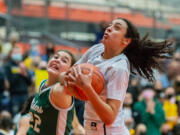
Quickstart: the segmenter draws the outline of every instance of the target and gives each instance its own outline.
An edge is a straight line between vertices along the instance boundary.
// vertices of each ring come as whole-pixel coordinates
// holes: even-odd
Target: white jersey
[[[113,124],[107,127],[107,129],[115,128],[124,129],[124,132],[120,132],[122,133],[117,135],[119,135],[123,134],[124,135],[128,134],[126,129],[125,128],[122,108],[128,84],[130,72],[130,66],[129,62],[127,58],[124,54],[121,54],[110,59],[105,59],[101,56],[104,51],[104,45],[102,44],[97,44],[90,48],[82,57],[77,63],[77,64],[84,63],[89,63],[94,65],[98,67],[102,73],[103,73],[106,84],[103,90],[100,95],[100,96],[104,101],[107,99],[114,99],[119,100],[121,101],[121,105],[116,119]],[[102,122],[98,115],[96,113],[93,107],[89,101],[88,100],[85,104],[85,113],[84,111],[85,126],[86,128],[86,122],[89,123],[86,121],[91,121]]]

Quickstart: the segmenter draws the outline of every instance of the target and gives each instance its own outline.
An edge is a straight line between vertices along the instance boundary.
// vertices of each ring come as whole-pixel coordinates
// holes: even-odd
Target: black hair
[[[150,81],[154,81],[153,70],[155,68],[159,70],[162,69],[158,61],[159,58],[171,58],[172,48],[170,47],[172,44],[173,43],[167,40],[160,42],[156,42],[149,39],[147,34],[141,39],[140,40],[140,36],[135,26],[125,18],[117,18],[126,22],[127,26],[127,31],[125,36],[128,38],[132,39],[131,40],[130,44],[123,50],[123,52],[128,58],[130,62],[132,68],[135,68],[139,75],[149,80]]]
[[[11,115],[8,111],[4,110],[0,112],[0,129],[8,130],[11,129],[13,124]],[[3,113],[8,113],[6,115]]]
[[[71,66],[75,64],[76,60],[75,57],[70,51],[66,50],[59,50],[55,52],[57,53],[62,51],[68,53],[71,57]]]
[[[21,115],[27,114],[29,111],[31,104],[32,101],[35,96],[34,94],[32,95],[30,95],[23,105],[21,112]]]

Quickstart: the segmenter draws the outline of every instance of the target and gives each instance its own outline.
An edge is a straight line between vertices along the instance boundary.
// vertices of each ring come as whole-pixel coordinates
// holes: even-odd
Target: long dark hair
[[[141,39],[140,40],[140,36],[135,26],[130,22],[126,19],[122,18],[117,18],[123,20],[127,23],[128,29],[127,27],[126,37],[131,39],[131,41],[129,45],[123,50],[123,52],[128,58],[131,64],[131,67],[135,68],[138,73],[143,77],[149,80],[149,81],[153,81],[154,77],[153,74],[153,70],[154,68],[159,69],[161,69],[161,67],[157,60],[160,58],[171,58],[171,56],[170,56],[173,50],[171,48],[172,42],[171,42],[167,40],[160,42],[156,42],[149,39],[147,34]]]
[[[32,101],[35,96],[34,94],[33,94],[29,96],[23,105],[21,112],[21,115],[27,114],[29,111],[31,104]]]

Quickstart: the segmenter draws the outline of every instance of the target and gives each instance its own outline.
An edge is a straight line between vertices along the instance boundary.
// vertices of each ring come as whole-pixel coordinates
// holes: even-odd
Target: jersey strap
[[[39,96],[43,93],[47,91],[52,89],[56,84],[56,83],[48,87],[45,86],[45,84],[47,80],[43,80],[40,85],[39,90]]]

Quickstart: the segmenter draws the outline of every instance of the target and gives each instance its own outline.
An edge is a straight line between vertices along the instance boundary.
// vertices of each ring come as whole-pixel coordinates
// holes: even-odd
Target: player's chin
[[[108,40],[104,38],[100,41],[104,44],[107,44]]]
[[[49,75],[56,77],[58,77],[60,73],[59,72],[59,71],[52,68],[47,68],[47,71]]]

